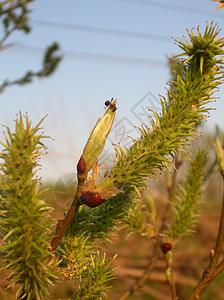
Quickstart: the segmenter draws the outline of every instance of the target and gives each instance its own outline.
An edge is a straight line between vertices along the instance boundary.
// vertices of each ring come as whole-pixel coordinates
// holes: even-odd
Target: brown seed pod
[[[87,191],[83,193],[82,194],[80,198],[82,204],[86,204],[89,207],[94,208],[92,207],[96,207],[98,206],[106,201],[106,199],[102,197],[99,193],[96,193]]]
[[[163,254],[165,254],[169,251],[170,251],[172,247],[171,243],[167,242],[165,244],[164,242],[161,246],[161,247]]]
[[[85,173],[86,169],[86,163],[82,156],[81,156],[77,165],[77,171],[78,175]]]

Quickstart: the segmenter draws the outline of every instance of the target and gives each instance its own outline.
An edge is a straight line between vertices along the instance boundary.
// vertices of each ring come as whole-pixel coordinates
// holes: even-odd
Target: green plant
[[[4,193],[1,197],[1,233],[4,243],[1,247],[2,254],[5,262],[5,268],[11,270],[10,279],[13,279],[13,284],[19,284],[18,295],[22,289],[24,295],[29,299],[33,290],[38,299],[46,298],[48,294],[47,286],[52,285],[56,277],[52,270],[52,264],[49,263],[45,264],[45,261],[49,255],[48,245],[48,241],[52,235],[51,225],[51,221],[49,217],[50,208],[40,197],[42,192],[39,192],[40,183],[39,179],[34,176],[37,170],[39,157],[42,155],[41,150],[45,147],[40,140],[45,137],[40,133],[37,134],[41,122],[32,128],[27,115],[25,116],[26,124],[24,125],[21,113],[17,118],[15,124],[15,134],[7,127],[6,143],[1,143],[4,147],[1,157],[4,163],[1,163],[0,188]]]
[[[77,174],[78,184],[73,203],[63,219],[57,221],[55,233],[51,226],[52,222],[48,205],[44,201],[39,199],[39,180],[34,176],[43,144],[41,140],[44,136],[37,133],[40,123],[32,128],[27,115],[25,126],[21,113],[17,118],[14,134],[7,127],[6,141],[3,145],[0,185],[1,191],[1,229],[3,244],[0,248],[5,267],[11,270],[11,278],[14,284],[19,284],[18,293],[20,298],[46,298],[51,285],[57,280],[72,279],[74,283],[72,299],[101,299],[106,298],[107,283],[115,278],[111,264],[115,257],[105,260],[105,249],[111,238],[111,234],[121,227],[127,226],[129,235],[136,232],[148,240],[154,240],[154,250],[142,277],[119,298],[124,300],[145,284],[146,279],[155,266],[157,260],[161,252],[166,265],[166,278],[172,292],[172,299],[178,299],[175,281],[173,274],[173,246],[179,242],[180,238],[193,232],[198,217],[202,188],[206,179],[205,172],[206,154],[205,150],[192,151],[190,147],[191,141],[197,139],[200,135],[197,129],[198,123],[205,119],[210,108],[208,104],[215,100],[214,93],[223,78],[222,60],[224,39],[217,39],[219,29],[212,24],[207,24],[203,36],[198,27],[197,34],[188,31],[189,41],[183,42],[176,40],[183,53],[175,57],[174,79],[170,82],[167,98],[160,96],[162,114],[153,113],[155,117],[151,119],[152,130],[145,125],[139,128],[140,137],[132,143],[131,147],[126,149],[119,145],[115,146],[116,160],[112,169],[101,182],[97,182],[98,167],[96,162],[104,146],[107,137],[112,127],[116,112],[116,100],[112,99],[104,115],[93,129],[77,165]],[[197,299],[208,286],[224,268],[223,260],[219,263],[223,241],[224,222],[222,216],[216,247],[211,252],[211,262],[199,284],[189,295],[187,299]],[[166,173],[169,198],[166,205],[165,215],[161,216],[152,197],[148,194],[146,180],[154,179],[156,175]],[[223,177],[223,151],[221,143],[217,141],[216,146],[217,159]],[[175,188],[176,173],[183,164],[183,160],[187,161],[184,171]],[[92,169],[92,177],[87,175]],[[21,250],[25,243],[26,251]],[[51,236],[51,248],[48,240]],[[171,172],[172,167],[176,170]]]
[[[26,34],[30,33],[31,29],[29,22],[29,15],[30,13],[29,4],[36,0],[15,0],[11,1],[7,0],[5,1],[1,1],[0,6],[0,16],[2,28],[3,35],[0,41],[0,50],[7,50],[8,48],[13,46],[13,43],[7,43],[8,38],[16,31],[20,31]],[[27,71],[21,78],[17,79],[11,81],[7,79],[0,85],[0,93],[4,91],[6,87],[14,85],[23,85],[31,82],[36,77],[40,78],[48,76],[52,74],[56,69],[58,65],[62,58],[62,56],[57,54],[59,49],[59,45],[55,42],[46,49],[43,60],[42,67],[39,71]]]

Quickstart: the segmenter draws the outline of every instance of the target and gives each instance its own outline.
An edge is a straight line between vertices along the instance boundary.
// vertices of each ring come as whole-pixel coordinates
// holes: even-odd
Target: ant
[[[113,109],[114,112],[117,108],[116,105],[116,103],[112,103],[113,99],[112,97],[111,100],[106,100],[105,102],[105,106],[108,107],[112,107]]]

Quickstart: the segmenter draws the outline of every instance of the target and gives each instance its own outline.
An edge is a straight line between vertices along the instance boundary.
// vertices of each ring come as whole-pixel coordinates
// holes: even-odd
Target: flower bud
[[[81,204],[85,204],[89,207],[93,208],[98,206],[106,201],[106,199],[102,197],[99,193],[86,191],[87,192],[83,192],[80,198],[80,200]]]
[[[214,257],[214,253],[215,255],[214,249],[211,249],[210,252],[210,259],[213,259]]]
[[[163,254],[165,254],[169,251],[170,251],[172,247],[171,243],[167,242],[166,242],[162,244],[161,247]]]
[[[77,165],[77,171],[78,175],[85,173],[86,169],[86,164],[84,158],[83,160],[83,156],[81,156]]]
[[[83,153],[81,157],[82,158],[82,162],[78,163],[79,167],[78,173],[79,172],[84,173],[88,173],[92,168],[95,162],[99,156],[103,149],[108,135],[112,127],[116,112],[116,100],[111,100],[110,104],[102,118],[98,120],[97,124],[95,126],[91,132],[89,138],[83,151]],[[85,169],[84,168],[82,164],[83,160],[85,163],[86,168],[84,172],[81,172]]]

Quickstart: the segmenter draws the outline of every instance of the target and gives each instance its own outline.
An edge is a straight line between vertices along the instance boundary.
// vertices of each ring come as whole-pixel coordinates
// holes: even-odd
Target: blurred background
[[[39,70],[44,51],[48,45],[55,41],[60,44],[63,59],[55,73],[48,78],[37,79],[31,84],[7,88],[0,96],[3,104],[0,113],[0,123],[13,128],[13,120],[19,111],[27,112],[34,125],[44,116],[48,114],[43,124],[45,133],[55,140],[45,140],[48,150],[48,155],[42,158],[42,168],[39,173],[44,180],[57,180],[66,174],[72,174],[76,172],[76,164],[92,128],[105,111],[104,102],[112,97],[117,98],[118,108],[114,127],[104,151],[101,156],[101,164],[109,164],[113,159],[113,152],[110,143],[120,143],[126,147],[130,141],[126,135],[139,136],[134,126],[149,122],[147,108],[159,110],[158,94],[165,95],[167,84],[170,76],[167,58],[181,52],[172,38],[183,39],[183,35],[187,36],[186,29],[191,29],[200,26],[202,33],[205,27],[206,21],[217,23],[222,29],[224,21],[224,10],[216,11],[217,2],[213,2],[209,0],[188,1],[172,0],[168,1],[162,0],[157,1],[141,0],[100,0],[92,1],[88,0],[78,1],[71,0],[37,1],[31,4],[30,24],[33,31],[27,35],[20,33],[13,34],[9,40],[14,45],[1,53],[0,61],[1,65],[0,74],[1,81],[8,79],[16,79],[20,77],[28,70]],[[219,93],[221,99],[212,105],[217,111],[213,111],[204,128],[205,132],[214,130],[215,123],[223,129],[224,123],[223,114],[224,110],[223,93],[222,88]],[[0,138],[3,139],[2,130]],[[220,36],[224,35],[222,30]]]

